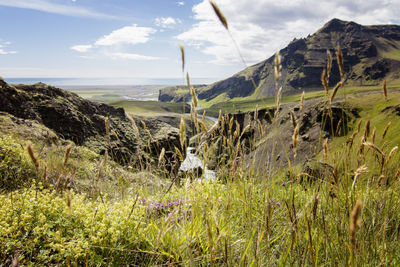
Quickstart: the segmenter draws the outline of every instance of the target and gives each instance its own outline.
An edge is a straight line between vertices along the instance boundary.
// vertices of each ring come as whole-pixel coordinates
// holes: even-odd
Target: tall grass
[[[5,266],[16,262],[23,265],[118,266],[129,265],[152,266],[309,266],[396,266],[400,264],[400,194],[400,171],[398,145],[389,143],[390,123],[384,128],[376,126],[371,134],[372,124],[370,120],[363,124],[361,118],[341,144],[333,146],[321,136],[321,152],[317,151],[314,161],[321,169],[308,173],[296,166],[280,169],[265,157],[266,172],[258,172],[252,158],[247,157],[270,131],[279,130],[276,119],[280,114],[280,95],[282,88],[278,89],[270,125],[264,125],[259,121],[258,107],[247,125],[241,125],[230,115],[220,112],[217,123],[210,127],[197,114],[197,96],[187,74],[188,89],[191,95],[191,119],[197,135],[192,140],[196,145],[198,154],[209,167],[214,166],[218,180],[193,182],[194,174],[179,174],[173,171],[184,158],[189,141],[184,120],[180,123],[178,146],[173,147],[174,151],[156,146],[147,125],[142,121],[142,136],[147,142],[147,152],[157,154],[156,158],[138,158],[139,164],[122,169],[105,156],[94,155],[78,147],[57,148],[53,156],[37,156],[34,145],[28,145],[26,155],[18,147],[13,150],[0,148],[1,164],[11,163],[3,159],[12,152],[21,156],[20,162],[32,173],[42,174],[31,185],[16,191],[9,190],[0,193],[0,260]],[[339,48],[336,54],[342,79],[331,91],[328,87],[333,57],[327,52],[327,68],[320,77],[325,88],[328,107],[323,123],[332,119],[332,104],[345,76],[343,72],[343,55]],[[284,152],[289,159],[289,153],[297,154],[299,123],[295,110],[290,110],[290,117],[293,127],[292,150]],[[210,1],[223,26],[228,29],[228,22],[216,3]],[[280,60],[277,54],[275,66],[277,86],[280,73]],[[270,149],[268,157],[277,155],[279,139]],[[89,180],[86,191],[75,185]],[[92,167],[81,174],[82,161]],[[105,122],[108,137],[112,133],[107,118]],[[140,133],[135,120],[131,118],[133,130]],[[8,169],[0,165],[0,172],[9,176]],[[303,92],[299,106],[303,109],[305,96]],[[184,49],[182,45],[182,70],[184,70]],[[14,148],[9,140],[0,142]],[[113,192],[121,189],[121,194]],[[18,173],[19,177],[28,174]]]

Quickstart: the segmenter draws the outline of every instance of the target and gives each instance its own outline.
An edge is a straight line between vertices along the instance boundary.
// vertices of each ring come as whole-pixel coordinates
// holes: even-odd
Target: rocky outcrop
[[[32,85],[9,85],[0,79],[0,111],[8,113],[18,118],[32,120],[42,124],[53,131],[61,138],[71,140],[78,145],[84,145],[99,153],[104,153],[106,148],[114,159],[125,162],[136,156],[141,146],[141,141],[139,136],[134,132],[130,121],[122,108],[115,108],[109,105],[92,102],[84,99],[73,93],[51,86],[40,83]],[[108,118],[109,130],[107,134],[105,119]]]
[[[179,86],[171,86],[165,87],[159,90],[159,94],[158,101],[165,102],[181,102],[185,101],[186,102],[191,100],[191,96],[187,86],[186,85],[183,85]],[[206,86],[207,85],[193,85],[193,87],[197,90]]]
[[[198,140],[206,140],[209,147],[209,155],[218,155],[217,160],[213,160],[215,157],[210,156],[209,167],[215,169],[221,164],[228,164],[233,160],[231,151],[232,147],[237,148],[237,142],[239,139],[242,152],[244,148],[245,156],[250,164],[254,164],[256,169],[260,172],[270,169],[271,166],[280,167],[288,167],[288,159],[292,164],[303,163],[307,159],[312,159],[321,151],[323,142],[325,138],[331,138],[335,136],[342,136],[347,134],[354,119],[359,117],[358,110],[340,101],[332,104],[332,117],[329,115],[328,104],[325,100],[318,99],[306,100],[301,111],[298,103],[285,104],[280,107],[277,117],[275,117],[276,108],[268,108],[246,113],[227,114],[223,120],[224,124],[216,126],[215,134],[212,134],[207,137],[198,137],[192,140],[193,143],[202,143]],[[294,130],[291,112],[295,115],[297,125],[299,128],[298,140],[296,150],[297,156],[293,153],[292,148],[293,141],[292,138]],[[234,133],[239,126],[240,139]],[[231,144],[227,145],[227,140],[231,140]],[[231,118],[233,122],[231,125]]]
[[[332,72],[328,83],[332,85],[338,82],[340,77],[336,61],[335,51],[338,44],[340,44],[344,57],[344,64],[348,82],[358,85],[379,83],[383,79],[394,79],[399,78],[400,62],[396,55],[400,49],[400,26],[395,25],[363,26],[353,22],[349,22],[333,19],[322,28],[314,34],[302,39],[295,39],[285,48],[280,50],[282,69],[280,84],[286,94],[318,89],[322,89],[320,78],[322,72],[326,65],[327,49],[331,52],[333,59]],[[259,98],[275,95],[274,62],[274,55],[267,59],[240,72],[229,78],[199,89],[198,95],[200,99],[210,100],[222,94],[229,98],[250,96],[254,94]],[[258,89],[256,89],[249,77],[252,77]]]

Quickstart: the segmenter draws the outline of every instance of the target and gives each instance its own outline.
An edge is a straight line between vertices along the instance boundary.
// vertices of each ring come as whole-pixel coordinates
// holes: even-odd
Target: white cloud
[[[8,51],[7,46],[11,45],[11,42],[2,42],[4,43],[0,44],[0,55],[9,55],[16,54],[19,52],[15,51],[9,50]]]
[[[183,1],[179,1],[175,3],[179,6],[182,6],[186,3]]]
[[[172,28],[177,24],[178,24],[182,23],[180,19],[175,19],[171,17],[160,17],[155,19],[155,24],[160,27],[165,28]]]
[[[129,44],[133,45],[136,44],[145,43],[149,41],[150,35],[155,33],[156,31],[155,29],[147,27],[139,27],[135,24],[131,26],[127,26],[120,29],[114,31],[109,34],[102,37],[95,42],[95,45],[100,46],[110,46],[120,44]]]
[[[48,0],[0,0],[0,6],[5,6],[19,8],[30,9],[50,13],[65,15],[69,16],[86,17],[105,18],[112,19],[116,19],[116,17],[112,16],[99,12],[94,11],[88,8],[78,7],[74,5],[68,5],[53,3]]]
[[[109,34],[100,38],[92,44],[80,45],[75,45],[69,48],[75,51],[86,54],[80,56],[81,58],[92,59],[101,57],[105,57],[113,59],[142,60],[155,60],[162,59],[158,57],[142,55],[134,53],[128,53],[124,51],[134,45],[146,43],[150,40],[150,36],[158,31],[148,27],[140,27],[135,24],[134,25],[125,27],[115,30]]]
[[[74,45],[76,46],[72,46],[71,49],[76,51],[82,53],[89,51],[93,46],[91,45]]]
[[[278,1],[272,0],[219,0],[217,3],[227,18],[230,30],[240,49],[247,63],[255,63],[269,57],[276,51],[284,47],[294,38],[306,37],[320,28],[329,20],[335,17],[344,20],[350,20],[362,24],[377,24],[400,23],[398,16],[400,12],[400,0],[356,0],[352,1],[344,0],[333,1],[329,0],[282,0]],[[218,20],[211,7],[208,0],[204,0],[192,8],[195,22],[189,30],[177,36],[177,39],[195,47],[207,55],[212,56],[214,63],[227,64],[237,61],[239,57],[234,45],[226,31]]]
[[[136,54],[130,53],[112,53],[108,55],[113,59],[120,59],[137,60],[147,60],[145,61],[152,60],[158,60],[163,58],[158,57],[148,56]]]

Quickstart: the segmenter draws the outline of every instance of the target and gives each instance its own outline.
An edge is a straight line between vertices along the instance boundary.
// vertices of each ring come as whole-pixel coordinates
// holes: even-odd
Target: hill
[[[378,84],[384,79],[392,80],[400,78],[400,26],[390,25],[364,26],[356,23],[333,19],[324,25],[320,30],[306,38],[295,39],[286,47],[279,51],[281,57],[282,73],[280,84],[283,88],[285,94],[291,94],[306,91],[321,89],[320,75],[326,66],[327,50],[332,54],[333,62],[329,83],[334,85],[340,79],[336,61],[335,52],[337,45],[340,45],[344,56],[345,71],[348,85],[367,85]],[[238,97],[264,98],[275,94],[274,65],[274,56],[259,63],[249,67],[229,78],[198,89],[198,98],[208,101],[217,98],[221,101]],[[165,97],[158,100],[162,101],[174,99]],[[253,85],[249,77],[254,79],[257,89]]]

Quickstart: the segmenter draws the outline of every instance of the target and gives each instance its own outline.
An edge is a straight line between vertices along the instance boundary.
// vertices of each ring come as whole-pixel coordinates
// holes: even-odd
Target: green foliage
[[[24,149],[24,146],[9,136],[0,137],[0,189],[8,189],[6,190],[22,187],[33,178],[35,178],[35,169],[28,156]]]

